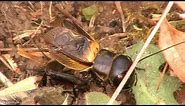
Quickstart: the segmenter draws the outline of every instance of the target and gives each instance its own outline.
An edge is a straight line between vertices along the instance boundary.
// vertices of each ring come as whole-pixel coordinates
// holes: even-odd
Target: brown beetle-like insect
[[[127,56],[123,55],[118,55],[110,51],[104,49],[100,49],[100,47],[97,41],[90,35],[80,26],[74,22],[70,20],[65,20],[68,22],[75,25],[77,29],[77,31],[62,27],[57,27],[52,29],[48,32],[46,34],[44,37],[45,42],[48,44],[50,51],[49,51],[51,56],[57,61],[67,67],[71,69],[78,70],[83,70],[91,66],[95,69],[97,73],[101,74],[102,77],[103,75],[103,80],[112,79],[110,80],[117,83],[115,84],[118,84],[124,76],[131,65],[132,64],[132,60]]]

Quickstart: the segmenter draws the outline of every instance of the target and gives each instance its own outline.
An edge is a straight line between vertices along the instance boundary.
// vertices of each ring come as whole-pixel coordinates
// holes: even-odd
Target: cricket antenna
[[[166,50],[171,48],[172,47],[179,45],[183,43],[185,43],[185,41],[183,41],[178,43],[177,43],[166,48],[151,54],[140,59],[139,62],[149,57],[159,53]]]

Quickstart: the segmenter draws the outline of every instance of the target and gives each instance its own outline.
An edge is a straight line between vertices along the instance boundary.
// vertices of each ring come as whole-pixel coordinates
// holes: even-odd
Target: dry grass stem
[[[17,48],[17,51],[19,49],[23,49],[25,51],[36,52],[40,52],[40,49],[36,48]],[[16,49],[12,48],[0,48],[1,53],[3,51],[8,51],[6,52],[10,51],[14,51]],[[48,51],[48,48],[42,48],[43,51],[46,52]]]
[[[125,20],[122,9],[120,1],[116,1],[115,4],[117,9],[121,16],[122,25],[122,29],[124,33],[126,31],[125,24]]]
[[[157,84],[157,90],[159,90],[160,85],[166,71],[168,66],[168,64],[166,63],[162,72],[162,74],[160,74],[160,78]]]
[[[52,14],[52,1],[50,1],[49,6],[49,11],[50,23],[53,19]]]

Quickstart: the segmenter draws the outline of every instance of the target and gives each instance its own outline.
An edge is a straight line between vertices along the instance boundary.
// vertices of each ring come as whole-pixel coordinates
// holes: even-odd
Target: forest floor
[[[124,17],[124,21],[125,32],[123,32],[123,26],[121,16],[116,7],[115,2],[108,1],[98,2],[83,1],[73,2],[68,1],[64,2],[39,2],[17,1],[11,2],[8,1],[4,2],[0,2],[0,48],[1,54],[5,61],[8,57],[15,63],[18,70],[14,71],[2,62],[0,64],[0,71],[13,83],[18,82],[30,76],[38,75],[42,75],[47,69],[45,64],[39,64],[34,61],[41,61],[46,64],[48,61],[47,57],[35,58],[33,57],[32,59],[26,58],[17,53],[17,47],[30,49],[35,48],[45,48],[47,44],[43,41],[43,37],[46,32],[51,28],[63,25],[63,20],[67,17],[61,12],[63,8],[67,11],[81,23],[84,29],[96,39],[102,48],[106,48],[114,52],[119,54],[124,53],[127,48],[139,41],[144,41],[147,39],[148,35],[153,27],[159,19],[156,15],[161,15],[167,3],[165,2],[148,2],[150,1],[142,2],[120,2]],[[90,83],[89,87],[81,88],[77,85],[70,83],[66,83],[62,79],[55,76],[47,76],[47,82],[38,89],[28,93],[32,95],[24,99],[16,104],[57,104],[61,102],[55,102],[60,98],[61,88],[70,95],[68,104],[86,104],[84,100],[84,96],[86,92],[96,91],[103,92],[111,97],[114,92],[116,87],[108,83],[104,84],[98,82],[97,80]],[[91,73],[87,72],[70,71],[70,69],[65,68],[60,64],[56,62],[51,62],[49,67],[54,67],[55,70],[59,71],[67,70],[67,72],[71,73],[80,78],[91,77],[96,77],[98,76],[88,75]],[[122,104],[136,104],[134,97],[130,89],[122,91],[119,95],[117,99]],[[97,10],[97,14],[93,16],[90,20],[87,20],[82,13],[82,9],[95,5]],[[174,6],[168,15],[167,18],[174,21],[179,19],[177,14],[183,12],[174,5]],[[0,83],[0,88],[3,89],[6,87],[5,85]],[[48,92],[51,90],[52,93],[44,94],[37,92]],[[155,44],[157,43],[157,36],[152,42]],[[74,87],[78,88],[75,90],[76,95],[74,92]],[[54,96],[50,96],[54,94],[53,91],[57,94]],[[182,26],[179,30],[184,30]],[[10,102],[6,102],[7,104],[11,104]],[[32,39],[36,39],[35,41]]]

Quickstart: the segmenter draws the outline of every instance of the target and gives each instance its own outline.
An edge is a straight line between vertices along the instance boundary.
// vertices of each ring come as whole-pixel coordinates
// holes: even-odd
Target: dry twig
[[[53,19],[52,14],[52,1],[50,1],[49,7],[49,11],[50,23]]]
[[[23,49],[25,51],[38,52],[41,50],[37,48],[20,48],[18,49]],[[16,49],[14,48],[0,48],[1,53],[3,51],[8,51],[6,52],[10,51],[14,51]],[[48,48],[42,48],[43,51],[46,52],[48,51]],[[17,51],[18,51],[18,50],[17,49]]]
[[[122,24],[122,29],[124,33],[126,31],[125,24],[125,20],[122,9],[120,2],[121,1],[116,1],[115,4],[117,9],[121,16]]]
[[[160,74],[160,78],[157,84],[157,90],[159,90],[160,85],[166,71],[168,66],[168,64],[166,63],[162,72],[162,74]]]
[[[29,41],[26,42],[22,45],[26,45],[27,44],[34,38],[41,27],[43,23],[43,19],[40,24],[32,35]]]

